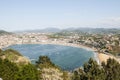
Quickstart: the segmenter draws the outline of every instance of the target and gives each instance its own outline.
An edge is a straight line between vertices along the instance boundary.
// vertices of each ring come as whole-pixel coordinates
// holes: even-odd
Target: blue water
[[[80,48],[73,47],[67,46],[56,45],[46,44],[22,44],[20,45],[13,45],[6,48],[7,49],[9,48],[14,49],[18,51],[24,56],[29,57],[29,58],[32,62],[33,64],[37,59],[38,61],[39,56],[43,55],[47,55],[52,61],[54,63],[62,68],[62,69],[67,70],[74,70],[74,69],[79,67],[83,65],[84,63],[88,61],[90,57],[94,57],[94,52],[90,51]]]

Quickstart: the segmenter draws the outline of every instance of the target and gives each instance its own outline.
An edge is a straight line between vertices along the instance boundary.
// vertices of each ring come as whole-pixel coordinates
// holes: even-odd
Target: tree
[[[96,63],[98,62],[94,61],[91,57],[88,62],[84,64],[83,69],[84,70],[80,69],[76,72],[74,72],[75,79],[73,80],[105,80],[105,76],[103,68],[102,70],[101,67]]]
[[[54,63],[53,64],[48,56],[40,56],[38,61],[35,63],[37,63],[37,67],[41,68],[45,67],[43,68],[52,67],[57,67]]]
[[[15,80],[15,76],[17,73],[18,69],[17,65],[11,62],[6,59],[4,60],[0,59],[0,77],[4,80]]]
[[[102,66],[105,72],[106,76],[106,80],[120,80],[120,71],[119,73],[120,68],[120,64],[114,59],[109,58],[107,61],[106,65],[105,62],[102,62]]]
[[[0,57],[0,78],[2,78],[4,80],[38,80],[38,71],[36,67],[31,64],[21,66],[17,66],[15,63],[8,61],[10,60],[4,59],[3,61]]]
[[[26,65],[22,66],[22,67],[19,71],[17,76],[16,74],[16,80],[38,80],[39,76],[38,78],[38,72],[36,67],[31,64]]]
[[[91,57],[88,62],[89,63],[85,63],[84,66],[84,71],[88,77],[90,79],[95,80],[99,80],[100,79],[105,80],[104,73],[104,72],[97,63],[98,62],[94,61]]]
[[[120,71],[119,73],[120,68],[120,64],[114,59],[108,59],[107,62],[108,63],[102,62],[102,65],[101,66],[96,63],[98,62],[94,61],[91,57],[88,62],[84,64],[83,69],[81,69],[76,72],[74,72],[74,74],[75,78],[73,80],[120,80]],[[79,78],[80,76],[80,79]]]
[[[74,71],[74,79],[72,80],[80,80],[80,76],[78,72],[79,71]]]
[[[49,75],[49,73],[45,71],[44,73],[43,69],[47,68],[45,69],[52,69],[61,71],[61,69],[53,63],[51,61],[49,57],[47,56],[40,56],[38,60],[37,62],[36,60],[36,65],[39,71],[38,70],[39,74],[39,78],[43,80],[44,79],[42,75],[42,74],[46,73],[44,74],[48,75],[52,76],[53,73],[54,75],[54,70],[52,74],[51,71]],[[60,75],[60,77],[61,77],[61,76]],[[50,75],[50,74],[51,74],[51,75]]]

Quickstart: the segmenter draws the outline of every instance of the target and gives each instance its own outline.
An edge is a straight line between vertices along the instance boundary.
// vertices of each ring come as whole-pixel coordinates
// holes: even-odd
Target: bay
[[[47,44],[21,44],[17,45],[12,45],[4,49],[9,49],[7,48],[13,49],[18,51],[24,56],[28,57],[34,65],[35,61],[39,60],[38,59],[40,55],[41,56],[45,55],[49,57],[50,57],[51,61],[62,68],[62,69],[67,70],[74,70],[76,68],[80,67],[86,62],[90,59],[88,58],[94,58],[94,52],[92,51],[90,51],[86,49],[74,47],[68,46],[59,45]]]

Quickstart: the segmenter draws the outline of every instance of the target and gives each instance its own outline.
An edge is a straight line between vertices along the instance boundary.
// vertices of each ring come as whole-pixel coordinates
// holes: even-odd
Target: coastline
[[[112,58],[119,62],[120,64],[120,59],[119,59],[112,55],[108,54],[101,53],[97,51],[97,49],[90,47],[80,44],[70,43],[68,43],[64,41],[47,41],[45,42],[41,42],[27,43],[17,43],[6,45],[2,47],[0,46],[1,49],[12,45],[23,44],[50,44],[59,45],[68,46],[80,48],[90,51],[93,51],[94,53],[94,58],[97,62],[100,66],[102,61],[103,63],[103,61],[106,62],[107,62],[107,59]]]
[[[61,45],[74,47],[81,48],[89,51],[93,51],[94,57],[94,58],[97,62],[100,66],[101,58],[99,58],[100,55],[99,54],[95,48],[91,48],[80,44],[68,43],[64,42],[61,44],[62,43],[57,43],[53,42],[55,43],[44,43],[46,44],[50,44]]]
[[[102,61],[101,57],[98,57],[102,55],[99,55],[99,54],[95,48],[91,48],[80,44],[68,43],[64,41],[52,41],[50,42],[46,41],[48,42],[44,42],[32,43],[22,43],[10,44],[12,45],[23,44],[50,44],[59,45],[68,46],[80,48],[90,51],[93,51],[94,57],[94,58],[97,62],[99,65],[101,61],[102,63]],[[5,45],[7,46],[1,47],[4,48],[9,46],[11,45]]]
[[[120,59],[118,59],[114,56],[110,54],[106,54],[98,52],[96,48],[89,47],[81,44],[69,43],[68,43],[64,41],[51,41],[53,42],[48,42],[34,43],[35,44],[50,44],[59,45],[68,46],[80,48],[90,51],[93,51],[94,53],[94,58],[100,66],[103,61],[106,63],[108,61],[106,60],[110,58],[114,59],[120,63]]]

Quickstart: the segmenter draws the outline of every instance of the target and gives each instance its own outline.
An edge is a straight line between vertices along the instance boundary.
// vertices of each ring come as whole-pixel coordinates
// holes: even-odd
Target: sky
[[[120,28],[120,0],[0,0],[0,30],[13,31],[24,30],[28,30],[41,29],[50,27],[61,28],[59,29],[68,28],[74,27],[75,28],[80,27],[103,28]]]

